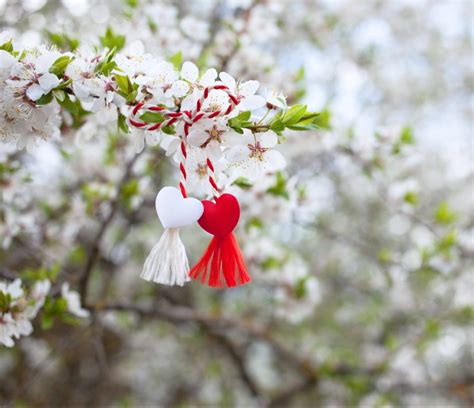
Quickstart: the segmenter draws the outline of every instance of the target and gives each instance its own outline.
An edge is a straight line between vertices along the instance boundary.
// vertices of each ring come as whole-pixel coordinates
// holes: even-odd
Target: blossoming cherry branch
[[[308,112],[305,104],[288,107],[282,95],[269,92],[258,95],[258,81],[237,81],[228,73],[209,68],[202,75],[192,62],[184,62],[180,68],[169,62],[158,59],[149,54],[137,55],[106,48],[98,52],[84,49],[73,53],[63,53],[47,46],[18,50],[11,39],[0,45],[0,141],[16,143],[18,148],[34,149],[39,141],[60,140],[61,129],[80,128],[95,118],[114,117],[118,130],[134,138],[137,151],[143,150],[145,143],[158,144],[179,168],[179,189],[165,186],[156,197],[156,209],[165,232],[146,260],[141,276],[145,279],[169,285],[183,285],[190,277],[214,287],[239,285],[251,281],[233,232],[240,215],[238,199],[225,191],[243,178],[250,184],[263,174],[282,170],[286,164],[283,155],[273,148],[283,140],[283,132],[287,129],[295,131],[317,129],[318,113]],[[190,272],[184,247],[177,229],[196,221],[214,237],[202,258]],[[189,192],[215,199],[201,202],[187,196]]]

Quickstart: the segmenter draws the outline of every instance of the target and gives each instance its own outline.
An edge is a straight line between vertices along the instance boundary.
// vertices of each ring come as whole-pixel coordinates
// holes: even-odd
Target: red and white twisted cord
[[[190,129],[194,124],[203,119],[211,119],[230,114],[240,102],[238,97],[232,94],[227,86],[218,84],[211,86],[205,87],[201,96],[196,102],[195,108],[191,111],[173,111],[161,106],[139,103],[132,109],[128,122],[132,126],[147,131],[157,131],[173,124],[180,120],[184,122],[184,135],[180,136],[181,141],[180,146],[181,153],[180,168],[180,178],[179,187],[184,198],[188,197],[185,186],[187,175],[185,166],[185,162],[187,157],[187,138]],[[209,96],[212,90],[220,90],[226,92],[229,98],[229,104],[225,109],[213,111],[202,111],[202,107]],[[208,156],[206,162],[209,173],[208,180],[213,189],[215,199],[219,194],[219,189],[215,179],[215,169],[213,164]],[[162,113],[167,119],[159,123],[149,123],[142,120],[141,117],[145,111]]]

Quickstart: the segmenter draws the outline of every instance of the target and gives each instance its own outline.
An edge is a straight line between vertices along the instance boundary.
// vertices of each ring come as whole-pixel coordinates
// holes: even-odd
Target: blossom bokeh
[[[0,402],[2,406],[313,407],[466,407],[474,405],[473,334],[474,244],[472,106],[472,2],[468,0],[182,0],[0,0],[0,161]],[[188,191],[201,199],[211,194],[202,164],[212,157],[219,186],[239,198],[242,214],[236,233],[253,281],[239,288],[215,289],[191,281],[180,287],[153,284],[139,278],[148,253],[163,232],[154,208],[155,195],[164,186],[179,183],[179,139],[172,129],[155,132],[133,127],[126,114],[138,98],[168,105],[195,104],[195,90],[213,83],[225,84],[242,102],[233,117],[203,119],[189,130]],[[191,264],[197,261],[209,237],[196,225],[181,230]],[[203,109],[224,111],[229,97],[216,91]],[[289,112],[298,112],[305,124],[286,121]]]

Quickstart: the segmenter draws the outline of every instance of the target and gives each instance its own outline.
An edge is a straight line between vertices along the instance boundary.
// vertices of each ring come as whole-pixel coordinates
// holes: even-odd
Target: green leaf
[[[148,111],[141,115],[140,118],[143,121],[147,123],[160,123],[164,122],[165,118],[160,112],[156,112]]]
[[[44,330],[49,330],[53,327],[54,323],[54,320],[53,316],[43,313],[42,317],[41,318],[41,329]]]
[[[287,126],[288,128],[289,129],[297,131],[305,131],[318,130],[319,128],[320,127],[314,124],[309,124],[307,125],[293,125]]]
[[[253,123],[247,121],[249,120],[251,116],[251,112],[249,111],[246,111],[242,112],[237,116],[228,120],[228,125],[238,133],[243,135],[243,131],[242,128],[245,127],[252,127]]]
[[[127,102],[132,102],[136,97],[138,91],[138,85],[131,82],[128,76],[116,74],[114,78],[119,88],[119,94],[125,98]]]
[[[111,73],[111,71],[117,67],[116,63],[113,59],[117,51],[117,47],[113,47],[101,58],[100,62],[96,65],[95,72],[103,74],[107,76]]]
[[[285,125],[286,126],[294,125],[298,123],[300,120],[305,114],[307,110],[307,106],[305,105],[298,104],[291,107],[286,111],[281,120]]]
[[[306,285],[307,279],[307,277],[306,277],[299,279],[296,283],[296,284],[294,288],[295,297],[298,299],[301,299],[305,297],[307,293]]]
[[[281,120],[275,120],[271,125],[270,129],[276,133],[279,134],[285,130],[285,126]]]
[[[434,214],[434,219],[436,223],[447,225],[454,223],[458,218],[458,214],[450,208],[449,204],[446,202],[441,202],[438,206]]]
[[[314,123],[316,119],[318,119],[321,114],[318,112],[306,112],[300,119],[297,124],[301,126],[305,125],[312,124]]]
[[[319,127],[320,128],[328,130],[331,129],[331,112],[327,108],[319,112],[318,116],[314,119],[313,123]]]
[[[138,0],[125,0],[126,5],[127,5],[131,8],[136,8],[138,5]]]
[[[400,135],[400,142],[404,144],[413,144],[415,141],[415,139],[411,128],[409,127],[404,127],[401,132]]]
[[[230,120],[229,118],[228,125],[231,127],[235,127],[240,128],[240,121],[236,118],[231,118]]]
[[[251,217],[247,222],[246,226],[247,230],[254,228],[260,229],[263,227],[263,223],[261,219],[257,217]]]
[[[125,95],[127,95],[131,92],[133,88],[130,79],[125,75],[120,75],[116,74],[114,77],[115,81],[116,82],[118,86],[120,91]]]
[[[157,29],[158,31],[158,27],[157,25],[152,18],[148,17],[147,19],[147,23],[149,28],[152,33],[156,33]]]
[[[87,256],[86,250],[81,246],[78,245],[73,248],[69,254],[69,261],[70,261],[72,265],[83,265],[86,260]]]
[[[68,87],[72,84],[72,79],[70,79],[66,81],[63,80],[55,89],[56,90],[60,90],[64,89]]]
[[[301,66],[296,73],[294,78],[296,83],[303,80],[305,76],[305,67],[303,66]]]
[[[79,100],[74,100],[76,101],[71,100],[68,94],[65,94],[65,97],[63,101],[57,99],[57,101],[64,109],[70,113],[73,119],[72,128],[79,128],[83,123],[84,117],[90,114],[90,112],[84,110]]]
[[[250,189],[253,185],[249,180],[243,177],[238,177],[233,183],[233,185],[235,185],[245,190],[246,190]]]
[[[277,196],[285,198],[287,200],[289,200],[289,194],[286,185],[286,179],[283,173],[281,172],[277,172],[276,177],[276,183],[266,191],[269,192],[267,193]]]
[[[80,43],[78,39],[70,37],[66,34],[62,33],[57,33],[46,31],[46,34],[50,42],[54,44],[59,48],[63,50],[70,51],[75,51],[78,47]]]
[[[268,257],[262,262],[261,267],[264,270],[274,269],[278,269],[281,265],[281,261],[274,257]]]
[[[127,133],[129,132],[129,128],[126,121],[126,117],[122,114],[119,111],[118,116],[118,121],[117,123],[119,131],[120,129],[123,133]]]
[[[13,46],[12,40],[10,40],[0,45],[0,49],[6,51],[10,53],[12,53],[14,49]]]
[[[249,111],[244,111],[240,113],[239,114],[236,118],[237,119],[241,122],[245,122],[249,120],[251,116],[251,112]]]
[[[308,112],[306,105],[297,104],[291,107],[283,114],[280,113],[274,116],[274,118],[269,122],[270,129],[279,135],[281,135],[286,128],[297,131],[305,131],[318,130],[320,127],[329,128],[329,112],[327,111],[322,113]]]
[[[467,325],[471,326],[474,322],[474,306],[472,305],[468,305],[456,309],[451,312],[451,317],[457,324],[464,325],[468,326]]]
[[[445,235],[436,243],[436,247],[438,251],[447,254],[457,242],[457,231],[454,229],[450,231]]]
[[[126,183],[121,190],[121,196],[126,199],[130,198],[139,193],[139,184],[137,179],[133,179]]]
[[[66,299],[61,297],[61,298],[56,299],[55,302],[54,309],[58,314],[67,312],[68,310],[68,304]]]
[[[139,183],[138,179],[133,179],[129,181],[122,187],[122,188],[120,192],[120,197],[123,201],[126,206],[130,208],[131,201],[133,197],[139,194],[140,190]]]
[[[81,322],[81,320],[77,317],[73,315],[69,314],[63,314],[59,316],[59,319],[63,322],[69,325],[79,325]]]
[[[55,262],[55,264],[48,268],[43,266],[38,268],[28,268],[23,270],[20,275],[23,280],[28,281],[34,282],[43,280],[47,279],[51,281],[55,281],[59,273],[61,268],[59,264]]]
[[[50,92],[47,94],[43,95],[37,100],[34,102],[38,105],[46,105],[50,103],[53,99],[53,94],[54,93]]]
[[[166,126],[162,128],[161,127],[161,131],[166,134],[173,135],[176,133],[175,128],[172,126]]]
[[[392,334],[388,334],[385,339],[384,342],[385,347],[390,350],[394,350],[397,348],[400,343],[396,336]]]
[[[61,90],[53,90],[53,95],[56,99],[57,100],[63,102],[66,96],[65,92]]]
[[[169,62],[173,64],[176,69],[178,70],[180,69],[183,62],[183,56],[181,51],[178,52],[170,57],[169,58]]]
[[[209,48],[204,48],[206,49],[203,49],[196,62],[197,67],[199,68],[200,72],[204,72],[206,70],[208,62],[209,54]]]
[[[118,51],[122,49],[125,45],[126,39],[124,35],[115,34],[111,27],[109,26],[106,31],[104,35],[100,37],[100,41],[102,46],[105,48],[113,49],[114,48]]]
[[[387,263],[391,262],[392,258],[392,256],[391,251],[387,248],[382,248],[378,253],[378,260],[382,263]]]
[[[415,206],[419,203],[419,197],[417,193],[412,191],[409,191],[405,193],[404,197],[404,201],[409,204]]]
[[[441,332],[441,327],[440,322],[433,319],[428,319],[425,324],[424,332],[421,339],[417,345],[417,349],[420,351],[426,350],[427,346],[432,342],[438,338]]]
[[[126,98],[127,103],[130,103],[134,101],[138,93],[139,92],[135,89],[131,92],[130,92]],[[135,88],[135,85],[134,86]]]
[[[50,73],[54,74],[59,77],[63,76],[65,71],[67,67],[73,59],[72,57],[65,55],[64,55],[56,59],[56,60],[52,65],[49,70]]]
[[[0,291],[0,311],[4,310],[2,311],[8,310],[9,307],[12,301],[12,298],[10,294]]]

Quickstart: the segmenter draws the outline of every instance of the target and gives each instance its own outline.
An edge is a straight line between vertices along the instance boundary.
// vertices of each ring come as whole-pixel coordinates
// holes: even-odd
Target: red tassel
[[[198,222],[202,228],[214,236],[204,254],[198,262],[191,270],[189,275],[192,279],[197,280],[212,287],[234,287],[246,284],[252,280],[248,272],[239,246],[232,231],[233,231],[240,217],[240,207],[238,201],[233,195],[228,194],[224,194],[216,199],[216,203],[206,200],[202,201],[204,208],[204,213]]]
[[[223,237],[214,236],[204,254],[195,266],[191,270],[189,275],[192,279],[201,281],[201,283],[209,285],[211,287],[224,287],[222,286],[233,287],[243,285],[251,281],[251,277],[248,273],[241,251],[233,233]]]

